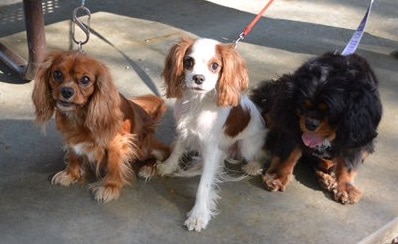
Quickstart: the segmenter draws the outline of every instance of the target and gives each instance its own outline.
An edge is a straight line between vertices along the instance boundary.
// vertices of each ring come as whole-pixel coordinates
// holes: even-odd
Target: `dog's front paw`
[[[77,178],[72,176],[67,170],[64,170],[59,172],[52,177],[51,184],[58,184],[64,186],[68,186],[77,182],[78,180]]]
[[[172,175],[174,173],[178,170],[178,163],[176,164],[173,162],[171,162],[167,160],[161,163],[158,163],[156,167],[157,169],[158,174],[162,176],[168,175]]]
[[[276,174],[277,173],[266,173],[263,178],[264,183],[267,190],[272,191],[284,191],[292,179],[292,174],[285,175],[281,176]]]
[[[328,190],[329,191],[333,191],[335,188],[336,190],[337,184],[336,178],[334,175],[325,173],[323,171],[317,170],[316,171],[316,177],[317,175],[319,185],[324,189]]]
[[[245,173],[251,176],[261,175],[263,171],[262,167],[261,167],[260,163],[252,161],[243,166],[242,169]]]
[[[194,211],[190,211],[192,212],[188,213],[188,217],[184,223],[184,224],[187,228],[190,231],[194,231],[199,232],[203,229],[205,229],[211,217],[212,216],[208,213],[202,213]]]
[[[95,199],[99,202],[103,202],[106,203],[119,198],[121,189],[120,187],[113,184],[107,184],[103,185],[102,183],[94,183],[89,186],[89,187],[92,191],[94,194]]]
[[[140,169],[138,173],[139,177],[145,179],[143,180],[148,181],[152,179],[157,173],[157,164],[161,163],[160,162],[156,162],[158,163],[150,165],[145,165],[142,167]]]
[[[362,191],[350,183],[344,182],[346,183],[339,184],[333,191],[335,201],[337,201],[343,204],[353,204],[357,202],[361,199],[362,195]]]

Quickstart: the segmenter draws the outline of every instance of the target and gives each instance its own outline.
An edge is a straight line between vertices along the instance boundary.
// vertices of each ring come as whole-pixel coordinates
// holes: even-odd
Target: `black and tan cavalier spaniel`
[[[357,55],[343,56],[331,53],[327,53],[305,63],[292,74],[285,74],[277,80],[262,83],[253,90],[252,99],[262,110],[262,114],[270,130],[267,136],[266,145],[271,154],[271,164],[263,178],[266,188],[271,191],[284,191],[292,178],[293,170],[298,160],[303,156],[310,161],[316,162],[316,174],[322,187],[332,192],[334,199],[342,204],[358,202],[363,194],[353,183],[359,166],[369,154],[374,151],[374,145],[377,134],[376,130],[382,115],[382,106],[379,96],[377,78],[365,59]]]

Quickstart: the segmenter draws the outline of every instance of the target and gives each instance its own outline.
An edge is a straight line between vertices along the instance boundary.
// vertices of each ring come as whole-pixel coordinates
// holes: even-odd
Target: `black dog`
[[[354,203],[361,199],[362,193],[353,183],[359,165],[363,162],[367,155],[374,151],[374,140],[377,135],[376,130],[382,115],[382,107],[377,87],[378,83],[376,76],[365,59],[357,55],[343,56],[331,53],[327,53],[309,61],[292,74],[284,75],[275,81],[265,82],[253,90],[252,99],[262,110],[263,115],[269,129],[266,145],[272,156],[271,164],[263,179],[268,190],[275,191],[283,191],[289,183],[295,166],[298,160],[304,155],[311,159],[316,159],[317,166],[316,171],[321,186],[332,192],[335,200],[342,203]]]

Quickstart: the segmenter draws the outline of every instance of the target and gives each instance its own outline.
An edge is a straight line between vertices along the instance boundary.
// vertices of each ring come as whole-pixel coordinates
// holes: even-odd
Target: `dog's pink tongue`
[[[323,144],[324,138],[321,137],[312,132],[306,132],[302,134],[302,139],[305,145],[311,148],[313,148],[319,146]]]

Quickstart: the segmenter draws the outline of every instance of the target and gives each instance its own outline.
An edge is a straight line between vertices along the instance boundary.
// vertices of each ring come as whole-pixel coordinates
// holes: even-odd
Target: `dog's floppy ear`
[[[88,108],[85,124],[94,134],[103,136],[103,138],[108,138],[113,135],[120,128],[122,119],[122,113],[120,109],[121,100],[117,88],[113,82],[109,69],[103,64],[93,60],[92,63],[95,67],[96,72],[95,76],[96,78],[94,86],[95,86]]]
[[[240,101],[242,92],[246,91],[248,89],[249,81],[248,73],[245,61],[237,52],[234,46],[229,44],[221,44],[217,46],[218,51],[221,55],[222,59],[222,68],[219,79],[218,84],[218,99],[217,104],[224,107],[231,106],[237,106]]]
[[[186,37],[182,39],[170,49],[165,61],[164,69],[163,70],[162,75],[165,81],[166,93],[166,98],[181,98],[184,84],[183,79],[184,81],[184,57],[187,51],[192,45],[194,41],[193,39]]]
[[[343,117],[342,124],[339,126],[336,140],[342,141],[350,147],[355,147],[362,146],[370,141],[377,136],[376,130],[382,115],[382,107],[377,89],[375,83],[367,81],[357,80],[352,80],[357,83],[352,85],[354,86],[346,96],[347,99],[346,104],[346,108]],[[364,83],[366,83],[374,87],[364,87]]]
[[[52,97],[52,93],[50,85],[51,67],[54,59],[57,54],[53,53],[47,55],[44,59],[43,63],[39,67],[34,80],[34,86],[32,94],[32,100],[35,107],[35,113],[36,117],[35,121],[38,125],[43,126],[52,118],[54,111],[55,102]]]

